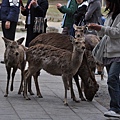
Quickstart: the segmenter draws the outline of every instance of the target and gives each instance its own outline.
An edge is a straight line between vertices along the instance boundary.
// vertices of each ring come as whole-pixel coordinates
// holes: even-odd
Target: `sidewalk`
[[[36,95],[36,91],[33,80],[32,83],[32,88],[35,95],[31,96],[30,95],[28,96],[32,99],[28,101],[24,99],[23,95],[19,95],[17,94],[20,83],[20,71],[18,70],[15,77],[14,86],[14,90],[13,92],[9,91],[9,95],[7,99],[4,96],[6,85],[6,77],[7,79],[6,73],[5,66],[4,64],[0,64],[0,120],[114,120],[105,118],[103,114],[103,113],[108,110],[99,104],[99,103],[94,100],[91,102],[84,101],[80,101],[80,103],[75,103],[70,97],[70,93],[68,90],[68,102],[69,106],[65,106],[63,105],[64,91],[63,83],[61,77],[55,76],[48,74],[44,71],[42,71],[40,76],[39,77],[39,83],[43,97],[44,98],[37,98]],[[0,38],[0,60],[3,60],[4,47],[4,43],[2,39]],[[16,38],[25,37],[25,32],[23,33],[18,33],[16,34]],[[79,99],[78,96],[77,90],[75,84],[74,85],[75,93],[77,98]],[[0,36],[3,34],[0,31]],[[97,80],[100,80],[99,76]]]

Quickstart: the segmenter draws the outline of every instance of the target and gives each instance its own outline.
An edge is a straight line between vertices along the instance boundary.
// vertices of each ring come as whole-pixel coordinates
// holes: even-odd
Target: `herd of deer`
[[[21,71],[21,80],[20,87],[18,93],[20,95],[22,91],[26,100],[30,99],[27,94],[27,90],[30,94],[34,94],[33,93],[31,89],[31,77],[33,76],[36,88],[37,94],[38,97],[42,98],[42,94],[41,94],[38,82],[38,77],[40,73],[41,68],[42,69],[49,73],[53,75],[61,76],[63,81],[65,92],[64,101],[64,105],[68,105],[67,100],[67,92],[70,88],[71,93],[71,97],[74,101],[78,102],[78,101],[75,96],[73,88],[72,79],[74,78],[76,84],[78,89],[79,96],[81,100],[85,100],[92,101],[95,95],[99,88],[99,86],[95,78],[96,61],[93,59],[91,51],[99,41],[99,38],[96,36],[91,34],[87,35],[84,34],[84,30],[87,26],[74,26],[75,30],[75,39],[71,36],[58,33],[45,33],[38,35],[35,39],[31,41],[28,48],[25,48],[22,44],[24,38],[20,38],[20,39],[16,41],[12,41],[5,38],[3,38],[6,47],[4,55],[4,60],[6,68],[7,74],[7,81],[6,92],[4,96],[5,97],[7,97],[9,93],[9,85],[11,70],[13,67],[12,76],[12,80],[10,90],[13,91],[13,87],[14,77],[17,70],[18,69],[22,70]],[[84,85],[83,93],[78,80],[80,76],[82,82]],[[25,71],[26,62],[28,62],[28,67]],[[84,96],[83,94],[84,91]]]

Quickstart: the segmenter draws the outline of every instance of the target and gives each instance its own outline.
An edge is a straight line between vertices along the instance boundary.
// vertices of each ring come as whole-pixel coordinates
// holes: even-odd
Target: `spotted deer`
[[[73,52],[70,52],[70,51],[58,48],[55,47],[50,45],[40,44],[33,46],[29,47],[26,52],[26,60],[27,60],[29,65],[27,70],[25,72],[24,78],[25,82],[24,89],[24,97],[27,99],[29,99],[27,95],[27,82],[32,75],[35,76],[36,73],[42,69],[51,74],[54,75],[62,76],[62,79],[64,84],[65,92],[64,105],[68,105],[67,100],[67,90],[69,85],[71,92],[71,98],[73,98],[73,100],[77,102],[73,89],[72,82],[72,78],[78,70],[81,64],[83,59],[83,55],[85,50],[85,41],[84,36],[80,39],[70,39],[72,40],[73,48]]]
[[[89,65],[88,65],[91,61],[92,60],[87,58],[89,57],[85,55],[86,53],[87,55],[87,51],[91,51],[98,42],[98,37],[94,35],[85,35],[85,46],[86,48],[84,56],[83,55],[83,60],[81,65],[76,74],[73,76],[77,86],[79,93],[79,98],[80,96],[81,100],[85,100],[84,95],[83,97],[82,91],[80,87],[79,81],[79,77],[78,77],[79,75],[82,80],[84,84],[84,93],[87,100],[92,101],[93,98],[97,91],[99,87],[99,86],[96,81],[95,79],[95,75],[91,72],[91,69]],[[39,35],[34,39],[33,39],[29,45],[29,46],[33,46],[38,44],[42,44],[51,45],[55,47],[63,49],[68,50],[71,52],[72,52],[73,48],[72,44],[70,40],[71,36],[67,35],[65,35],[58,33],[44,33]],[[94,61],[92,62],[92,66],[95,66],[96,65]],[[81,31],[78,32],[83,32],[83,28],[82,26]]]

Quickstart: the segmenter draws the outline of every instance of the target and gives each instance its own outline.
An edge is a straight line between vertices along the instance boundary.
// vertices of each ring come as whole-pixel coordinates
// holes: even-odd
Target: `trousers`
[[[15,34],[16,30],[17,22],[10,22],[10,28],[8,29],[5,28],[5,21],[2,21],[2,26],[3,36],[8,39],[13,40],[15,39]]]
[[[117,112],[120,112],[120,81],[119,77],[120,73],[120,62],[114,62],[110,64],[106,66],[106,67],[108,74],[108,78],[107,82],[108,86],[108,91],[111,99],[110,102],[110,110]]]

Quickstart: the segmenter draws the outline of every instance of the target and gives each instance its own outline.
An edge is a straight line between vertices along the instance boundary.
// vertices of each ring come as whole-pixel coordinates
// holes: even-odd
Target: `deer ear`
[[[77,27],[75,24],[74,25],[73,23],[73,27],[76,31]]]
[[[5,43],[5,47],[7,47],[7,45],[11,43],[11,40],[8,39],[4,37],[1,38],[3,39]]]
[[[22,44],[23,40],[24,42],[24,37],[21,38],[17,40],[18,45]]]

